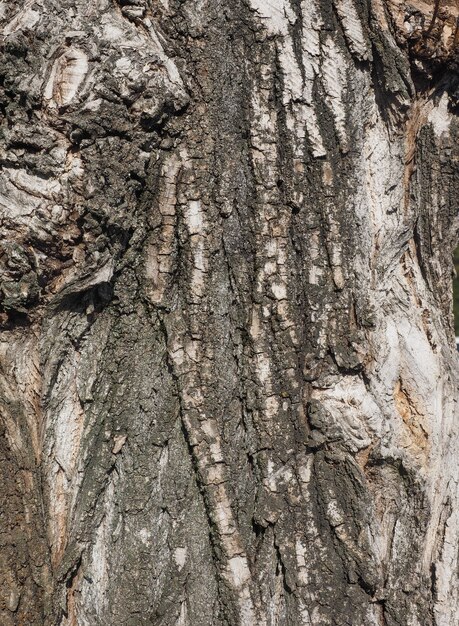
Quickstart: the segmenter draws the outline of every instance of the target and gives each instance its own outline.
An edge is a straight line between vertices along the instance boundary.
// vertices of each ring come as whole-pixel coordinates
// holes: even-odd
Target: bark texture
[[[140,626],[459,626],[458,368],[451,314],[452,252],[456,244],[458,172],[457,3],[448,0],[211,0],[10,0],[0,3],[3,43],[1,66],[0,311],[0,623],[4,626]]]

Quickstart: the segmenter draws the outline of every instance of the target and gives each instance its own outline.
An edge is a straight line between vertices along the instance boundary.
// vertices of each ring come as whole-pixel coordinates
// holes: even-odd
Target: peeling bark
[[[458,133],[458,8],[454,3],[411,0],[185,0],[35,0],[2,1],[0,242],[0,621],[1,625],[324,626],[459,626],[457,363],[451,309],[452,252],[457,243]]]

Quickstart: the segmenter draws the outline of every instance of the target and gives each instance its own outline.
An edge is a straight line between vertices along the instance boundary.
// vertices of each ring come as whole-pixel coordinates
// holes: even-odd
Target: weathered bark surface
[[[454,626],[459,624],[457,362],[451,320],[451,254],[456,242],[458,173],[457,68],[455,61],[457,7],[418,0],[139,0],[10,0],[0,3],[3,30],[0,219],[1,376],[0,485],[0,621],[1,625],[316,626]]]

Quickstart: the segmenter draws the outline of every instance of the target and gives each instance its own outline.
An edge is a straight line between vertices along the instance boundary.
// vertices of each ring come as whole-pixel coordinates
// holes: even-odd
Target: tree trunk
[[[3,31],[0,213],[1,393],[0,468],[0,621],[1,625],[118,626],[452,626],[459,625],[457,359],[451,311],[452,253],[456,243],[458,171],[457,6],[450,0],[222,0],[9,0],[0,4]]]

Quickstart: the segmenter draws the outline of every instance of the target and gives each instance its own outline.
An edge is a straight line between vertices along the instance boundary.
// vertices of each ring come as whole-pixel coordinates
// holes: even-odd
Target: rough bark
[[[0,339],[0,624],[95,626],[154,624],[158,626],[455,626],[459,625],[457,357],[454,346],[451,306],[452,252],[456,244],[458,171],[457,10],[453,3],[391,0],[10,0],[0,3],[3,37],[1,98],[0,287],[2,333]]]

